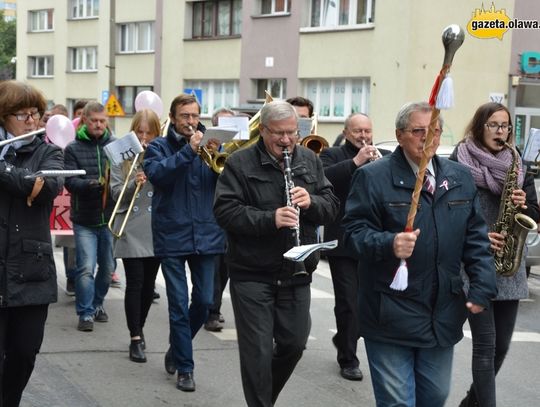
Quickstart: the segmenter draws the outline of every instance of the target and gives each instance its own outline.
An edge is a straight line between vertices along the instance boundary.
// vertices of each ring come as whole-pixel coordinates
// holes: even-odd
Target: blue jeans
[[[176,366],[179,373],[193,372],[194,367],[192,341],[196,334],[207,319],[209,307],[213,304],[213,292],[215,261],[216,255],[190,255],[186,256],[161,258],[161,265],[166,284],[166,290],[168,301],[170,332],[169,338]],[[193,288],[190,306],[185,266],[186,260],[189,266]]]
[[[73,223],[74,234],[76,247],[76,261],[77,265],[75,275],[76,311],[81,319],[85,317],[93,316],[95,311],[96,307],[101,306],[108,291],[112,274],[115,268],[115,261],[113,255],[113,236],[107,226],[95,227],[87,227]],[[97,263],[98,267],[94,278],[94,272]]]
[[[402,346],[388,343],[384,343],[365,339],[365,344],[377,407],[443,407],[449,393],[453,355],[453,347],[443,347],[423,348]]]

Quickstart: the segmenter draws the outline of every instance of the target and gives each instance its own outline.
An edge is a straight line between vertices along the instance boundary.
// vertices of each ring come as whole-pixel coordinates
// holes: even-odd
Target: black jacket
[[[340,202],[339,214],[336,221],[325,225],[324,232],[325,241],[330,241],[338,238],[338,247],[325,253],[327,256],[354,257],[351,252],[344,247],[343,242],[344,227],[340,223],[344,215],[345,205],[349,192],[351,182],[354,172],[358,168],[352,159],[357,155],[359,149],[347,140],[343,145],[324,149],[319,156],[323,164],[325,175],[332,184],[334,188],[335,195],[339,198]],[[378,149],[382,155],[387,155],[391,151]]]
[[[31,143],[18,149],[16,153],[11,147],[4,157],[5,161],[0,161],[0,307],[9,307],[47,304],[57,301],[57,289],[56,272],[51,241],[49,219],[54,199],[62,188],[62,182],[56,178],[46,176],[44,185],[29,207],[26,198],[31,194],[35,180],[24,177],[39,170],[63,170],[63,159],[61,149],[36,137]]]
[[[73,223],[88,227],[96,227],[106,225],[111,215],[114,203],[109,194],[107,183],[109,175],[109,163],[103,148],[115,139],[106,132],[101,138],[96,139],[87,135],[85,125],[77,131],[76,139],[67,146],[64,152],[66,170],[75,170],[82,169],[86,170],[86,175],[66,178],[65,187],[71,194],[71,213],[70,217]],[[103,185],[95,185],[100,180]]]
[[[214,212],[217,222],[227,232],[228,246],[226,256],[230,278],[234,280],[257,281],[275,284],[305,284],[311,281],[311,276],[291,278],[294,271],[294,263],[283,258],[283,254],[293,246],[291,230],[287,228],[277,229],[275,223],[275,210],[286,205],[285,182],[283,172],[277,163],[267,153],[261,138],[256,145],[237,151],[227,159],[224,169],[218,180],[214,204]],[[322,164],[312,151],[301,146],[296,146],[293,153],[291,163],[294,185],[304,187],[310,194],[311,202],[309,209],[300,211],[300,236],[301,244],[317,243],[317,229],[318,225],[333,221],[338,211],[339,201],[333,193],[331,184],[324,176]],[[307,273],[313,273],[320,257],[316,251],[304,261]]]

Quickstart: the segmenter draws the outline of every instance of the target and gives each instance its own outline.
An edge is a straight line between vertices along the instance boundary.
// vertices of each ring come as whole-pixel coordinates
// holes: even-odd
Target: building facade
[[[394,140],[394,115],[406,101],[426,100],[443,61],[442,29],[450,23],[466,26],[476,8],[482,7],[482,1],[458,0],[404,0],[397,2],[366,0],[208,0],[204,1],[160,0],[138,1],[135,8],[132,0],[26,0],[18,5],[18,49],[17,78],[29,82],[43,90],[51,102],[71,105],[79,98],[103,100],[112,92],[118,98],[127,116],[114,119],[113,126],[119,135],[127,133],[137,93],[143,90],[152,90],[161,96],[165,107],[164,120],[171,100],[185,89],[195,89],[201,97],[204,120],[208,120],[213,110],[224,106],[241,110],[258,107],[264,99],[264,91],[268,89],[274,98],[286,98],[299,95],[307,97],[314,102],[318,120],[318,133],[331,141],[341,132],[346,116],[352,112],[366,112],[373,118],[375,141]],[[466,34],[465,42],[456,55],[452,69],[455,87],[455,108],[445,113],[444,144],[453,144],[461,139],[465,127],[477,106],[489,100],[492,95],[505,95],[503,103],[508,102],[512,39],[511,31],[500,40],[479,39]],[[498,0],[495,6],[514,12],[514,0]]]

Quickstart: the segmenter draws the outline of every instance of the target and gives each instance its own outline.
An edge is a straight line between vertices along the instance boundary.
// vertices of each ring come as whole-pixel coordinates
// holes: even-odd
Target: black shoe
[[[139,363],[145,363],[147,360],[143,349],[142,346],[141,340],[132,340],[129,347],[129,359],[134,362]]]
[[[340,373],[342,377],[348,380],[359,381],[363,380],[363,375],[359,367],[343,367],[345,368],[341,368]]]
[[[218,321],[221,323],[225,323],[225,319],[223,315],[220,313],[219,316]]]
[[[155,289],[153,292],[153,300],[157,300],[160,299],[160,295]]]
[[[193,377],[193,373],[180,373],[178,374],[177,383],[177,388],[182,391],[187,392],[191,392],[195,391],[195,383]]]
[[[77,329],[80,331],[85,332],[89,332],[93,331],[94,324],[93,317],[91,316],[85,316],[87,317],[80,318],[78,324]]]
[[[141,338],[141,346],[143,350],[146,350],[146,345],[145,338],[143,333],[142,332],[140,336]]]
[[[472,391],[468,391],[466,396],[461,402],[458,407],[479,407],[479,405],[477,401],[476,400],[476,395]]]
[[[165,369],[167,373],[173,375],[176,371],[176,367],[171,347],[169,347],[169,348],[165,355],[164,361]]]
[[[220,323],[218,319],[209,319],[204,325],[204,329],[208,331],[215,332],[220,332],[223,328],[222,324]]]
[[[94,317],[94,321],[99,322],[108,322],[109,318],[103,306],[97,306],[95,312]]]

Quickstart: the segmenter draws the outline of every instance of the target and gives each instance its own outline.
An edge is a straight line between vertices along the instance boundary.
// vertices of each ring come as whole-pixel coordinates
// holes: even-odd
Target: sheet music
[[[336,248],[338,244],[338,240],[331,241],[314,244],[295,246],[282,255],[287,259],[297,262],[301,262],[305,260],[310,254],[317,250],[327,250]]]
[[[106,145],[104,148],[105,153],[113,165],[120,165],[124,161],[128,159],[132,159],[138,154],[143,152],[144,150],[135,132],[131,131],[131,132],[115,141]]]
[[[540,159],[538,155],[540,150],[540,129],[532,128],[531,127],[523,155],[523,160],[529,162],[535,162]]]
[[[208,127],[201,141],[200,146],[204,146],[211,138],[219,140],[221,144],[222,143],[228,142],[232,140],[234,136],[238,133],[238,129],[235,127]]]
[[[218,117],[218,127],[236,128],[238,132],[234,137],[235,140],[249,140],[249,121],[248,117],[234,116],[230,117],[226,116]]]

